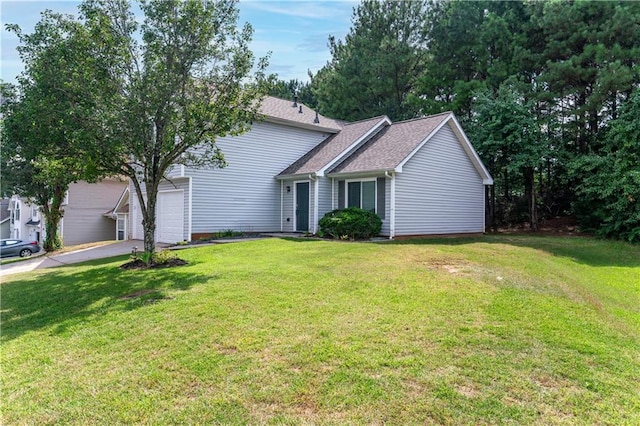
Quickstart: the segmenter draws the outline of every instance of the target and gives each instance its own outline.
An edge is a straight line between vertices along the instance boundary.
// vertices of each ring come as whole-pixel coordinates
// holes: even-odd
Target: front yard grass
[[[363,424],[640,424],[640,246],[591,239],[519,236],[489,236],[472,239],[428,240],[378,244],[273,239],[182,250],[179,255],[191,264],[165,270],[123,271],[116,268],[127,258],[121,257],[6,277],[1,285],[2,331],[1,405],[3,424],[122,424],[139,423],[162,424]]]

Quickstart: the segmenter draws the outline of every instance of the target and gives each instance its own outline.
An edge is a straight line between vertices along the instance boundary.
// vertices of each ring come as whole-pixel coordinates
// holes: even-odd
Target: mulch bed
[[[125,270],[136,270],[153,269],[168,268],[186,265],[189,263],[181,259],[175,258],[174,259],[170,259],[165,262],[161,263],[156,263],[148,265],[144,261],[140,259],[136,259],[128,262],[120,266],[119,268]]]

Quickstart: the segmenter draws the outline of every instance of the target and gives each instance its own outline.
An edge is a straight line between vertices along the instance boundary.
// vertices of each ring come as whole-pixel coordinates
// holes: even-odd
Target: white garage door
[[[158,192],[157,213],[157,222],[158,226],[157,233],[157,241],[165,243],[174,243],[183,241],[184,237],[183,231],[184,217],[184,199],[183,190],[175,190],[177,191]]]

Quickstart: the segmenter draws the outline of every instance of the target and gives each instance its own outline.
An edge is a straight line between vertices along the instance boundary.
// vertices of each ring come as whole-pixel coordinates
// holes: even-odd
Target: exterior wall
[[[142,226],[142,216],[141,209],[139,203],[136,188],[130,180],[129,185],[129,205],[130,207],[129,212],[128,235],[128,239],[143,240],[144,236]]]
[[[82,243],[115,239],[115,221],[102,215],[114,207],[126,186],[126,183],[113,180],[105,180],[98,183],[92,184],[81,182],[70,184],[69,191],[68,203],[64,208],[64,224],[62,238],[65,245],[73,245]]]
[[[327,137],[329,134],[265,122],[254,123],[251,132],[235,137],[220,138],[216,143],[224,154],[228,165],[222,169],[185,169],[185,176],[192,176],[192,234],[218,232],[228,229],[247,232],[272,232],[281,230],[281,185],[275,176]],[[290,223],[284,222],[293,226],[293,216]]]
[[[294,207],[294,196],[295,186],[293,180],[286,180],[281,184],[283,185],[282,200],[282,206],[283,210],[282,215],[282,228],[283,232],[294,232],[294,218],[295,214]]]
[[[34,205],[27,202],[25,198],[22,198],[16,195],[12,197],[10,205],[10,219],[2,225],[8,227],[8,232],[4,230],[2,238],[11,238],[34,241],[41,243],[44,241],[44,232],[45,226],[42,215],[39,210],[33,211]],[[20,214],[18,219],[15,218],[17,205],[19,205]],[[29,221],[39,222],[38,225],[27,225]],[[7,232],[8,236],[3,235]]]
[[[412,235],[467,233],[477,233],[484,232],[484,196],[485,190],[482,179],[448,124],[440,130],[403,166],[403,172],[396,175],[396,216],[395,235]]]
[[[386,177],[385,182],[385,212],[384,219],[382,219],[382,226],[380,236],[390,236],[390,218],[391,214],[390,209],[391,203],[390,205],[391,193],[391,179]]]
[[[385,178],[385,211],[384,218],[382,218],[382,226],[380,234],[382,236],[388,236],[390,233],[390,178]],[[338,182],[342,180],[349,180],[353,179],[357,180],[357,177],[351,177],[348,179],[338,178],[334,178],[332,183],[333,189],[333,193],[329,193],[328,199],[332,199],[333,194],[333,202],[334,209],[344,208],[344,205],[340,205],[339,202]],[[372,177],[369,175],[362,178],[364,179],[368,179]],[[381,178],[383,176],[377,176],[377,178]]]
[[[318,203],[318,215],[317,217],[318,221],[327,213],[333,210],[332,207],[332,182],[330,178],[324,177],[320,177],[318,185],[319,192]]]
[[[0,224],[0,238],[2,239],[6,239],[10,238],[11,234],[11,227],[10,222],[11,221],[7,220]]]

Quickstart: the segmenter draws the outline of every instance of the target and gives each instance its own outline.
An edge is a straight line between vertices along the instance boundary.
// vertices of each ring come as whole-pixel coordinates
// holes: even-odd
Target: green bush
[[[324,215],[319,222],[320,234],[326,236],[330,236],[336,239],[365,239],[370,238],[379,234],[382,226],[382,221],[375,213],[351,206],[350,208],[334,210]]]

